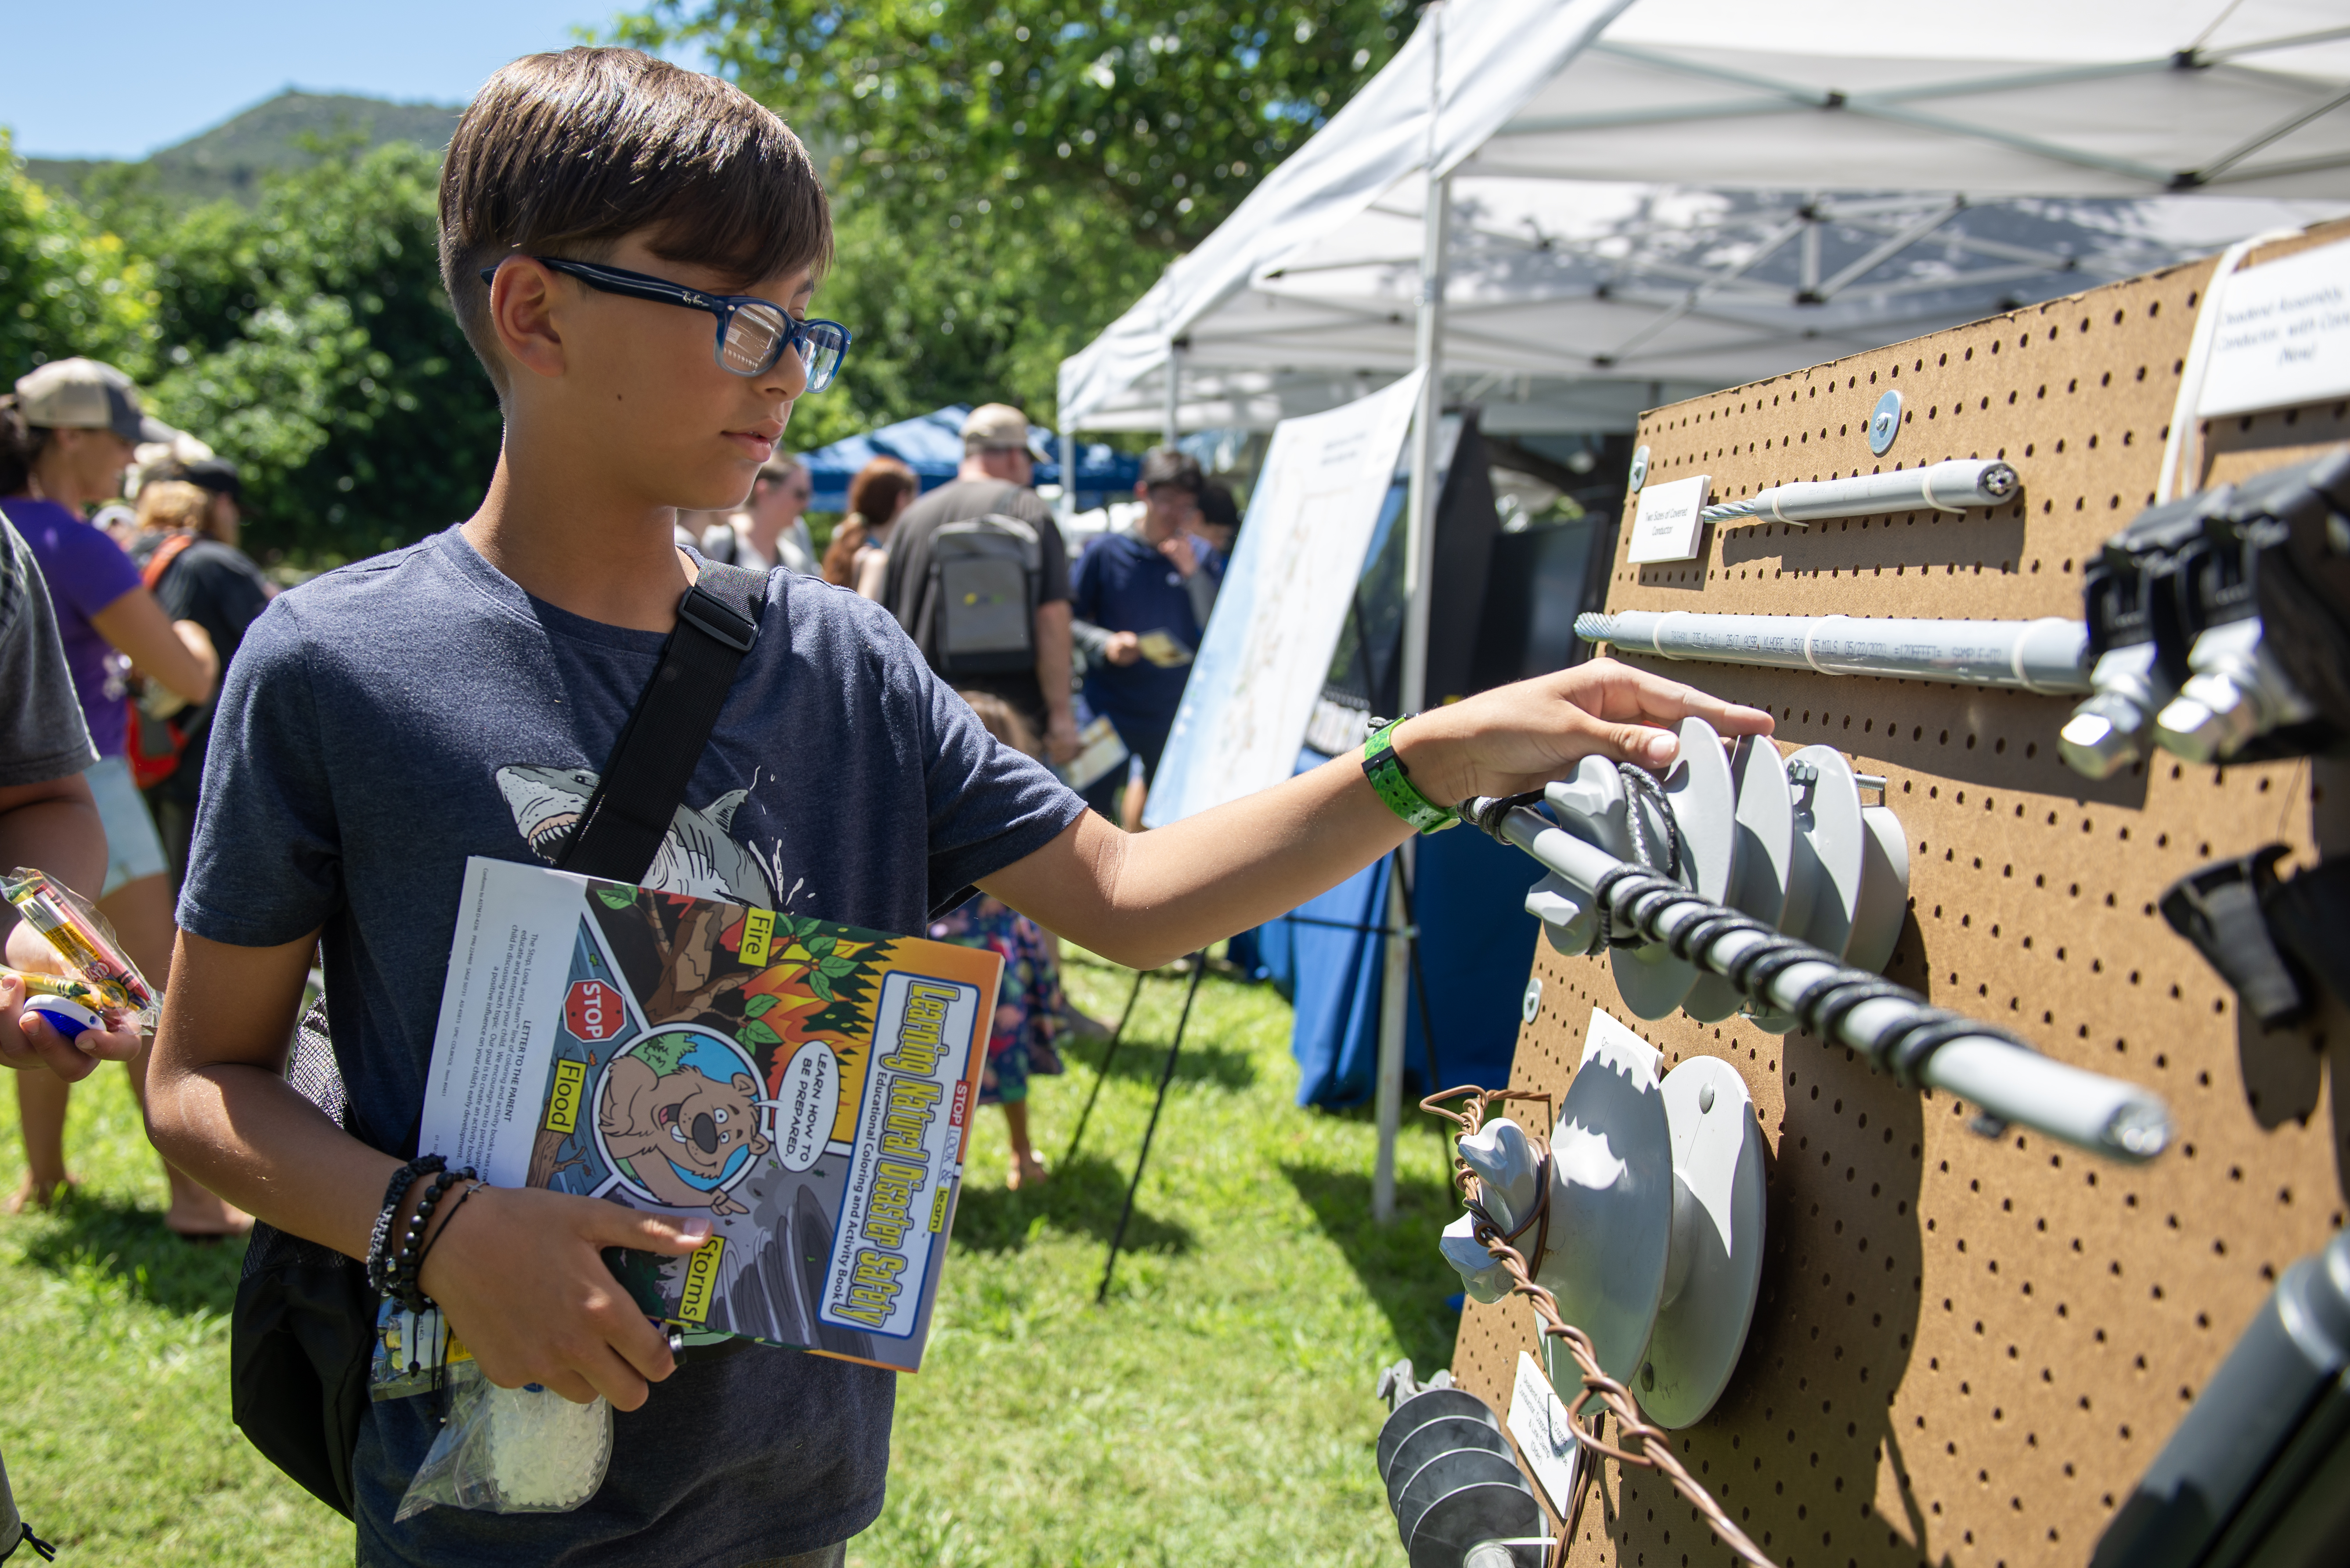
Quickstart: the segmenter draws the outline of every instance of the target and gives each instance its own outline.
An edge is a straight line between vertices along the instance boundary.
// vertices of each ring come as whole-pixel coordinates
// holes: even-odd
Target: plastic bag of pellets
[[[447,1367],[449,1415],[395,1513],[395,1523],[436,1505],[499,1513],[566,1511],[580,1505],[599,1490],[612,1448],[612,1410],[602,1397],[583,1407],[536,1384],[516,1389],[501,1388],[483,1376],[476,1363],[466,1359]]]

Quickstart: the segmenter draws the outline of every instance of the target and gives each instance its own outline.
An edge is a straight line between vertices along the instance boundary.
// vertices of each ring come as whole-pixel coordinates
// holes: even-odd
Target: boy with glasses
[[[805,150],[778,119],[728,84],[627,50],[581,48],[522,59],[494,77],[459,123],[442,174],[442,269],[459,318],[502,396],[506,440],[480,511],[420,545],[328,574],[277,598],[249,631],[221,704],[181,913],[183,936],[151,1084],[151,1131],[169,1157],[277,1229],[363,1258],[389,1179],[413,1149],[466,857],[528,862],[561,853],[637,697],[650,680],[699,560],[671,545],[674,511],[737,505],[781,438],[791,406],[837,371],[847,332],[804,317],[831,244],[826,200]],[[995,742],[878,604],[780,571],[683,798],[697,843],[657,857],[651,885],[906,933],[981,886],[1009,906],[1123,961],[1154,964],[1289,908],[1385,853],[1410,830],[1388,804],[1399,763],[1438,800],[1536,787],[1595,750],[1660,765],[1674,743],[1656,724],[1700,711],[1732,733],[1767,728],[1770,719],[1605,663],[1470,700],[1396,731],[1380,784],[1349,762],[1155,835],[1119,836],[1038,764]],[[431,1398],[372,1403],[352,1459],[361,1563],[832,1564],[882,1506],[894,1385],[886,1370],[733,1341],[680,1365],[602,1262],[607,1246],[688,1254],[710,1229],[544,1189],[487,1189],[430,1216],[420,1282],[494,1383],[608,1398],[620,1414],[602,1489],[572,1512],[506,1515],[437,1508],[398,1525],[390,1517],[435,1432]],[[286,1052],[313,945],[321,940],[348,1116],[342,1131],[284,1081]]]

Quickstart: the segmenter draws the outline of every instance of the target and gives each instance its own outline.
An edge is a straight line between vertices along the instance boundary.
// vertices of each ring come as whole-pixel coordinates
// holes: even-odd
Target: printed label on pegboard
[[[1507,1420],[1520,1452],[1555,1513],[1564,1518],[1571,1514],[1576,1465],[1579,1453],[1575,1429],[1565,1406],[1558,1397],[1549,1379],[1532,1356],[1520,1350]]]
[[[1692,559],[1697,554],[1702,531],[1701,514],[1708,499],[1709,476],[1701,475],[1661,484],[1649,484],[1640,492],[1627,558],[1634,564]]]

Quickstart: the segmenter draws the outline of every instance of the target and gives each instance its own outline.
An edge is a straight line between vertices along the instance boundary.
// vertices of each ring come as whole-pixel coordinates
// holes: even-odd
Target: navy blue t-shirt
[[[1190,649],[1197,650],[1204,632],[1181,574],[1157,548],[1128,533],[1120,531],[1099,535],[1087,545],[1072,582],[1072,616],[1113,631],[1162,631]],[[1189,664],[1161,668],[1142,658],[1119,667],[1103,659],[1090,661],[1084,694],[1092,710],[1109,717],[1129,745],[1139,749],[1147,739],[1161,742],[1178,711],[1190,672]],[[1220,579],[1223,567],[1222,557],[1202,541],[1192,541],[1199,570]]]
[[[215,714],[179,924],[209,940],[276,946],[321,928],[336,1053],[350,1095],[350,1131],[377,1150],[412,1154],[466,857],[535,862],[559,846],[659,659],[661,635],[599,624],[534,598],[486,563],[453,528],[412,547],[339,569],[277,597],[246,634]],[[1041,765],[994,742],[880,606],[812,578],[775,571],[756,649],[743,664],[650,882],[893,932],[913,932],[970,885],[1046,845],[1084,806]],[[433,1436],[430,1397],[374,1404],[357,1453],[359,1560],[362,1564],[563,1564],[567,1568],[723,1568],[828,1546],[869,1525],[882,1505],[894,1390],[892,1373],[789,1351],[751,1345],[723,1357],[691,1358],[636,1412],[616,1415],[613,1461],[598,1494],[573,1513],[505,1516],[437,1508],[396,1526],[390,1517]]]

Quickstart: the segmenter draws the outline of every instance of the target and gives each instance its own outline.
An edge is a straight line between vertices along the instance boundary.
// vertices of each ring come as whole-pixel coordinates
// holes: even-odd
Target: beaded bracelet
[[[446,1159],[436,1154],[410,1160],[391,1176],[372,1232],[365,1270],[369,1287],[381,1294],[387,1292],[390,1258],[389,1251],[392,1227],[407,1191],[420,1175],[444,1170]]]
[[[411,1282],[418,1285],[418,1299],[426,1300],[421,1293],[421,1269],[432,1248],[453,1222],[455,1214],[467,1199],[489,1184],[473,1179],[472,1184],[460,1192],[451,1203],[440,1228],[428,1238],[414,1260]],[[460,1179],[471,1179],[473,1174],[470,1168],[458,1174]]]
[[[390,1265],[387,1293],[397,1297],[409,1311],[421,1314],[432,1305],[416,1286],[419,1249],[434,1207],[452,1187],[462,1180],[473,1179],[474,1173],[469,1168],[460,1172],[442,1171],[436,1174],[408,1224],[398,1251]]]

